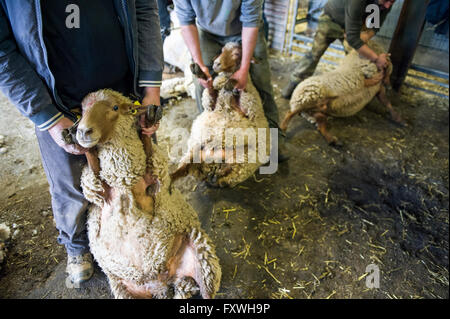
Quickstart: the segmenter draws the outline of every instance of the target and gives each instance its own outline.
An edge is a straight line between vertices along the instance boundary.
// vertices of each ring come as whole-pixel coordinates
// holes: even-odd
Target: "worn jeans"
[[[63,244],[66,248],[68,254],[72,256],[82,254],[89,251],[89,245],[86,230],[86,223],[88,202],[84,198],[80,184],[81,172],[83,167],[86,163],[86,159],[84,155],[78,156],[70,154],[56,144],[53,139],[47,131],[39,131],[36,127],[36,134],[40,150],[43,166],[49,183],[54,219],[59,232],[58,243]]]
[[[258,37],[254,53],[257,63],[251,65],[250,70],[251,79],[255,87],[258,91],[262,100],[264,112],[271,128],[279,128],[279,117],[278,108],[275,102],[271,80],[271,74],[268,56],[267,46],[262,27],[258,32]],[[214,35],[199,28],[199,36],[202,55],[203,60],[206,66],[210,69],[210,73],[212,74],[213,59],[220,54],[223,46],[229,42],[241,42],[241,35],[231,36],[220,36]],[[196,93],[196,98],[199,111],[203,111],[201,101],[204,88],[195,79]]]

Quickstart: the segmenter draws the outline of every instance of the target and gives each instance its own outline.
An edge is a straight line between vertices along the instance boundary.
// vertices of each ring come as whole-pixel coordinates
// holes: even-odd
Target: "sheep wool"
[[[224,163],[210,163],[202,162],[193,173],[203,180],[227,166],[231,168],[231,172],[222,176],[218,175],[215,182],[208,180],[211,185],[223,187],[233,187],[246,180],[265,162],[258,157],[249,159],[248,154],[252,151],[257,155],[259,151],[259,135],[258,129],[265,129],[265,154],[269,154],[270,149],[269,126],[263,110],[261,99],[249,76],[246,90],[241,92],[240,105],[246,114],[245,118],[230,106],[233,93],[225,88],[232,74],[221,71],[214,80],[213,85],[218,94],[214,110],[210,107],[212,99],[207,89],[203,91],[202,102],[204,110],[194,121],[191,128],[191,134],[188,140],[188,151],[180,162],[189,162],[193,152],[200,149],[206,153],[216,150],[235,150],[239,147],[246,150],[242,161],[230,164]],[[236,137],[236,142],[231,138],[225,138],[230,133]],[[254,136],[254,137],[247,140],[245,136]]]
[[[152,145],[152,155],[147,161],[143,146],[137,132],[136,118],[130,115],[120,115],[110,139],[106,142],[97,144],[101,170],[98,179],[87,165],[84,169],[82,176],[82,187],[86,198],[92,203],[88,218],[88,234],[91,252],[108,277],[113,294],[117,298],[133,298],[129,287],[144,287],[152,292],[153,298],[187,298],[199,291],[205,297],[214,297],[219,287],[221,275],[220,265],[213,246],[208,236],[202,229],[196,212],[185,200],[178,190],[169,191],[170,180],[167,164],[168,160],[156,144]],[[168,263],[183,247],[181,242],[193,248],[193,253],[198,261],[198,271],[203,279],[196,283],[190,277],[176,278],[169,273]],[[145,211],[138,206],[131,188],[141,180],[145,173],[147,164],[151,167],[152,175],[157,177],[159,188],[154,195],[154,208],[152,212]],[[116,103],[133,103],[116,92],[108,90],[102,90],[89,95],[83,102],[83,109],[100,100],[112,100]],[[97,193],[102,190],[101,179],[114,189],[111,203],[105,203]]]
[[[290,103],[290,107],[292,112],[299,110],[306,111],[315,107],[322,102],[328,101],[327,106],[327,114],[335,117],[346,117],[354,115],[364,108],[376,95],[380,90],[382,83],[365,88],[364,80],[371,78],[378,72],[376,65],[370,61],[359,56],[357,51],[352,49],[335,70],[321,75],[313,76],[300,83],[294,91]],[[380,46],[373,42],[368,42],[369,46],[378,54],[384,52]],[[392,71],[392,65],[387,69],[389,75]],[[308,119],[314,121],[312,118],[305,114],[304,116]]]
[[[1,269],[1,265],[5,259],[6,257],[7,250],[6,243],[9,240],[10,236],[10,229],[5,223],[1,223],[0,226],[0,271]]]

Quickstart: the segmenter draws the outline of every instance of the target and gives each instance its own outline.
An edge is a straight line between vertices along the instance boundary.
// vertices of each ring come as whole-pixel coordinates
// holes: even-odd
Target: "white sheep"
[[[337,138],[329,133],[326,129],[327,116],[342,117],[351,116],[361,111],[376,95],[389,110],[394,121],[403,125],[405,124],[399,115],[394,110],[390,102],[387,98],[384,84],[389,83],[389,78],[392,72],[392,66],[391,62],[385,71],[378,71],[376,65],[368,60],[360,56],[357,51],[351,49],[349,53],[335,70],[319,75],[311,77],[301,82],[294,91],[290,103],[290,109],[280,127],[286,132],[289,123],[292,118],[299,113],[312,122],[317,124],[318,129],[325,138],[329,144],[337,143]],[[367,44],[378,54],[383,53],[383,49],[373,41]]]
[[[187,143],[187,151],[183,157],[177,170],[171,175],[174,180],[191,173],[202,179],[206,180],[210,185],[222,187],[228,186],[233,187],[249,178],[262,165],[266,162],[270,147],[269,139],[266,135],[269,131],[269,125],[264,113],[261,99],[249,76],[248,83],[246,89],[238,94],[234,88],[234,84],[230,77],[239,67],[243,51],[238,43],[227,43],[223,48],[220,56],[215,59],[213,68],[217,75],[213,82],[213,89],[205,90],[202,97],[202,103],[204,110],[194,121],[191,128],[191,134]],[[263,156],[253,156],[259,153],[259,128],[265,134],[264,141],[268,141],[264,146]],[[237,149],[244,150],[241,158]],[[236,136],[236,141],[228,137]]]
[[[1,265],[5,259],[6,257],[7,250],[6,243],[9,240],[10,236],[10,229],[5,223],[1,223],[0,226],[0,271],[1,269]]]
[[[136,120],[137,109],[130,100],[111,90],[100,90],[87,96],[82,102],[83,114],[76,133],[78,143],[87,148],[96,147],[96,152],[90,152],[88,158],[90,165],[84,168],[82,176],[82,187],[86,198],[92,203],[88,217],[88,234],[91,252],[108,278],[113,294],[117,298],[138,298],[142,297],[165,298],[188,298],[199,290],[204,299],[214,297],[219,287],[221,275],[220,265],[213,246],[207,235],[202,229],[196,213],[177,190],[169,193],[169,177],[166,158],[157,145],[151,145],[152,151],[151,156],[147,157],[141,140],[138,135]],[[91,158],[98,159],[100,168],[97,173]]]

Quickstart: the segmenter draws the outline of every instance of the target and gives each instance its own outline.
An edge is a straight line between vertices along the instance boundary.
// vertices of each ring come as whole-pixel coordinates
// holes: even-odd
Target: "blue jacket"
[[[64,115],[74,120],[74,115],[64,105],[55,88],[55,80],[49,68],[48,64],[46,48],[44,43],[40,0],[0,0],[0,89],[17,107],[21,113],[32,120],[40,130],[46,130],[51,127]],[[124,29],[125,39],[129,64],[134,76],[134,92],[136,96],[140,96],[140,87],[159,87],[162,79],[163,63],[163,54],[159,23],[157,0],[113,0],[120,21]]]

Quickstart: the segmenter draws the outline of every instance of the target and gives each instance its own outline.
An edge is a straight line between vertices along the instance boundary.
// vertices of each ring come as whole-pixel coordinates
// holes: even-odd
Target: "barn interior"
[[[203,227],[215,244],[222,269],[222,283],[216,298],[328,299],[359,298],[402,299],[448,299],[449,287],[448,255],[449,247],[449,99],[448,18],[437,23],[428,21],[427,8],[430,1],[397,0],[375,39],[391,56],[394,67],[388,97],[408,125],[401,126],[391,120],[387,109],[376,99],[353,117],[329,119],[329,129],[343,144],[338,147],[329,146],[314,126],[302,117],[295,117],[287,131],[286,147],[290,157],[288,162],[279,164],[278,171],[272,175],[255,174],[245,182],[233,188],[215,189],[189,175],[175,184],[198,213]],[[90,281],[75,289],[65,281],[66,252],[56,241],[57,231],[54,224],[48,184],[42,166],[33,123],[21,115],[4,96],[0,94],[0,186],[0,221],[10,228],[12,237],[4,243],[7,253],[0,270],[0,298],[112,298],[107,280],[99,267]],[[266,0],[264,10],[267,26],[273,89],[281,120],[289,110],[289,102],[280,95],[300,58],[310,49],[314,33],[313,13],[309,10],[314,0]],[[198,111],[192,95],[192,85],[184,71],[190,62],[186,47],[180,50],[182,39],[174,18],[172,31],[164,46],[166,65],[163,82],[179,84],[163,92],[164,114],[157,135],[159,145],[169,152],[173,142],[170,137],[176,127],[189,131]],[[327,50],[315,73],[323,74],[335,68],[345,55],[342,43],[336,42]],[[366,280],[374,266],[380,273],[379,285],[375,288]]]

